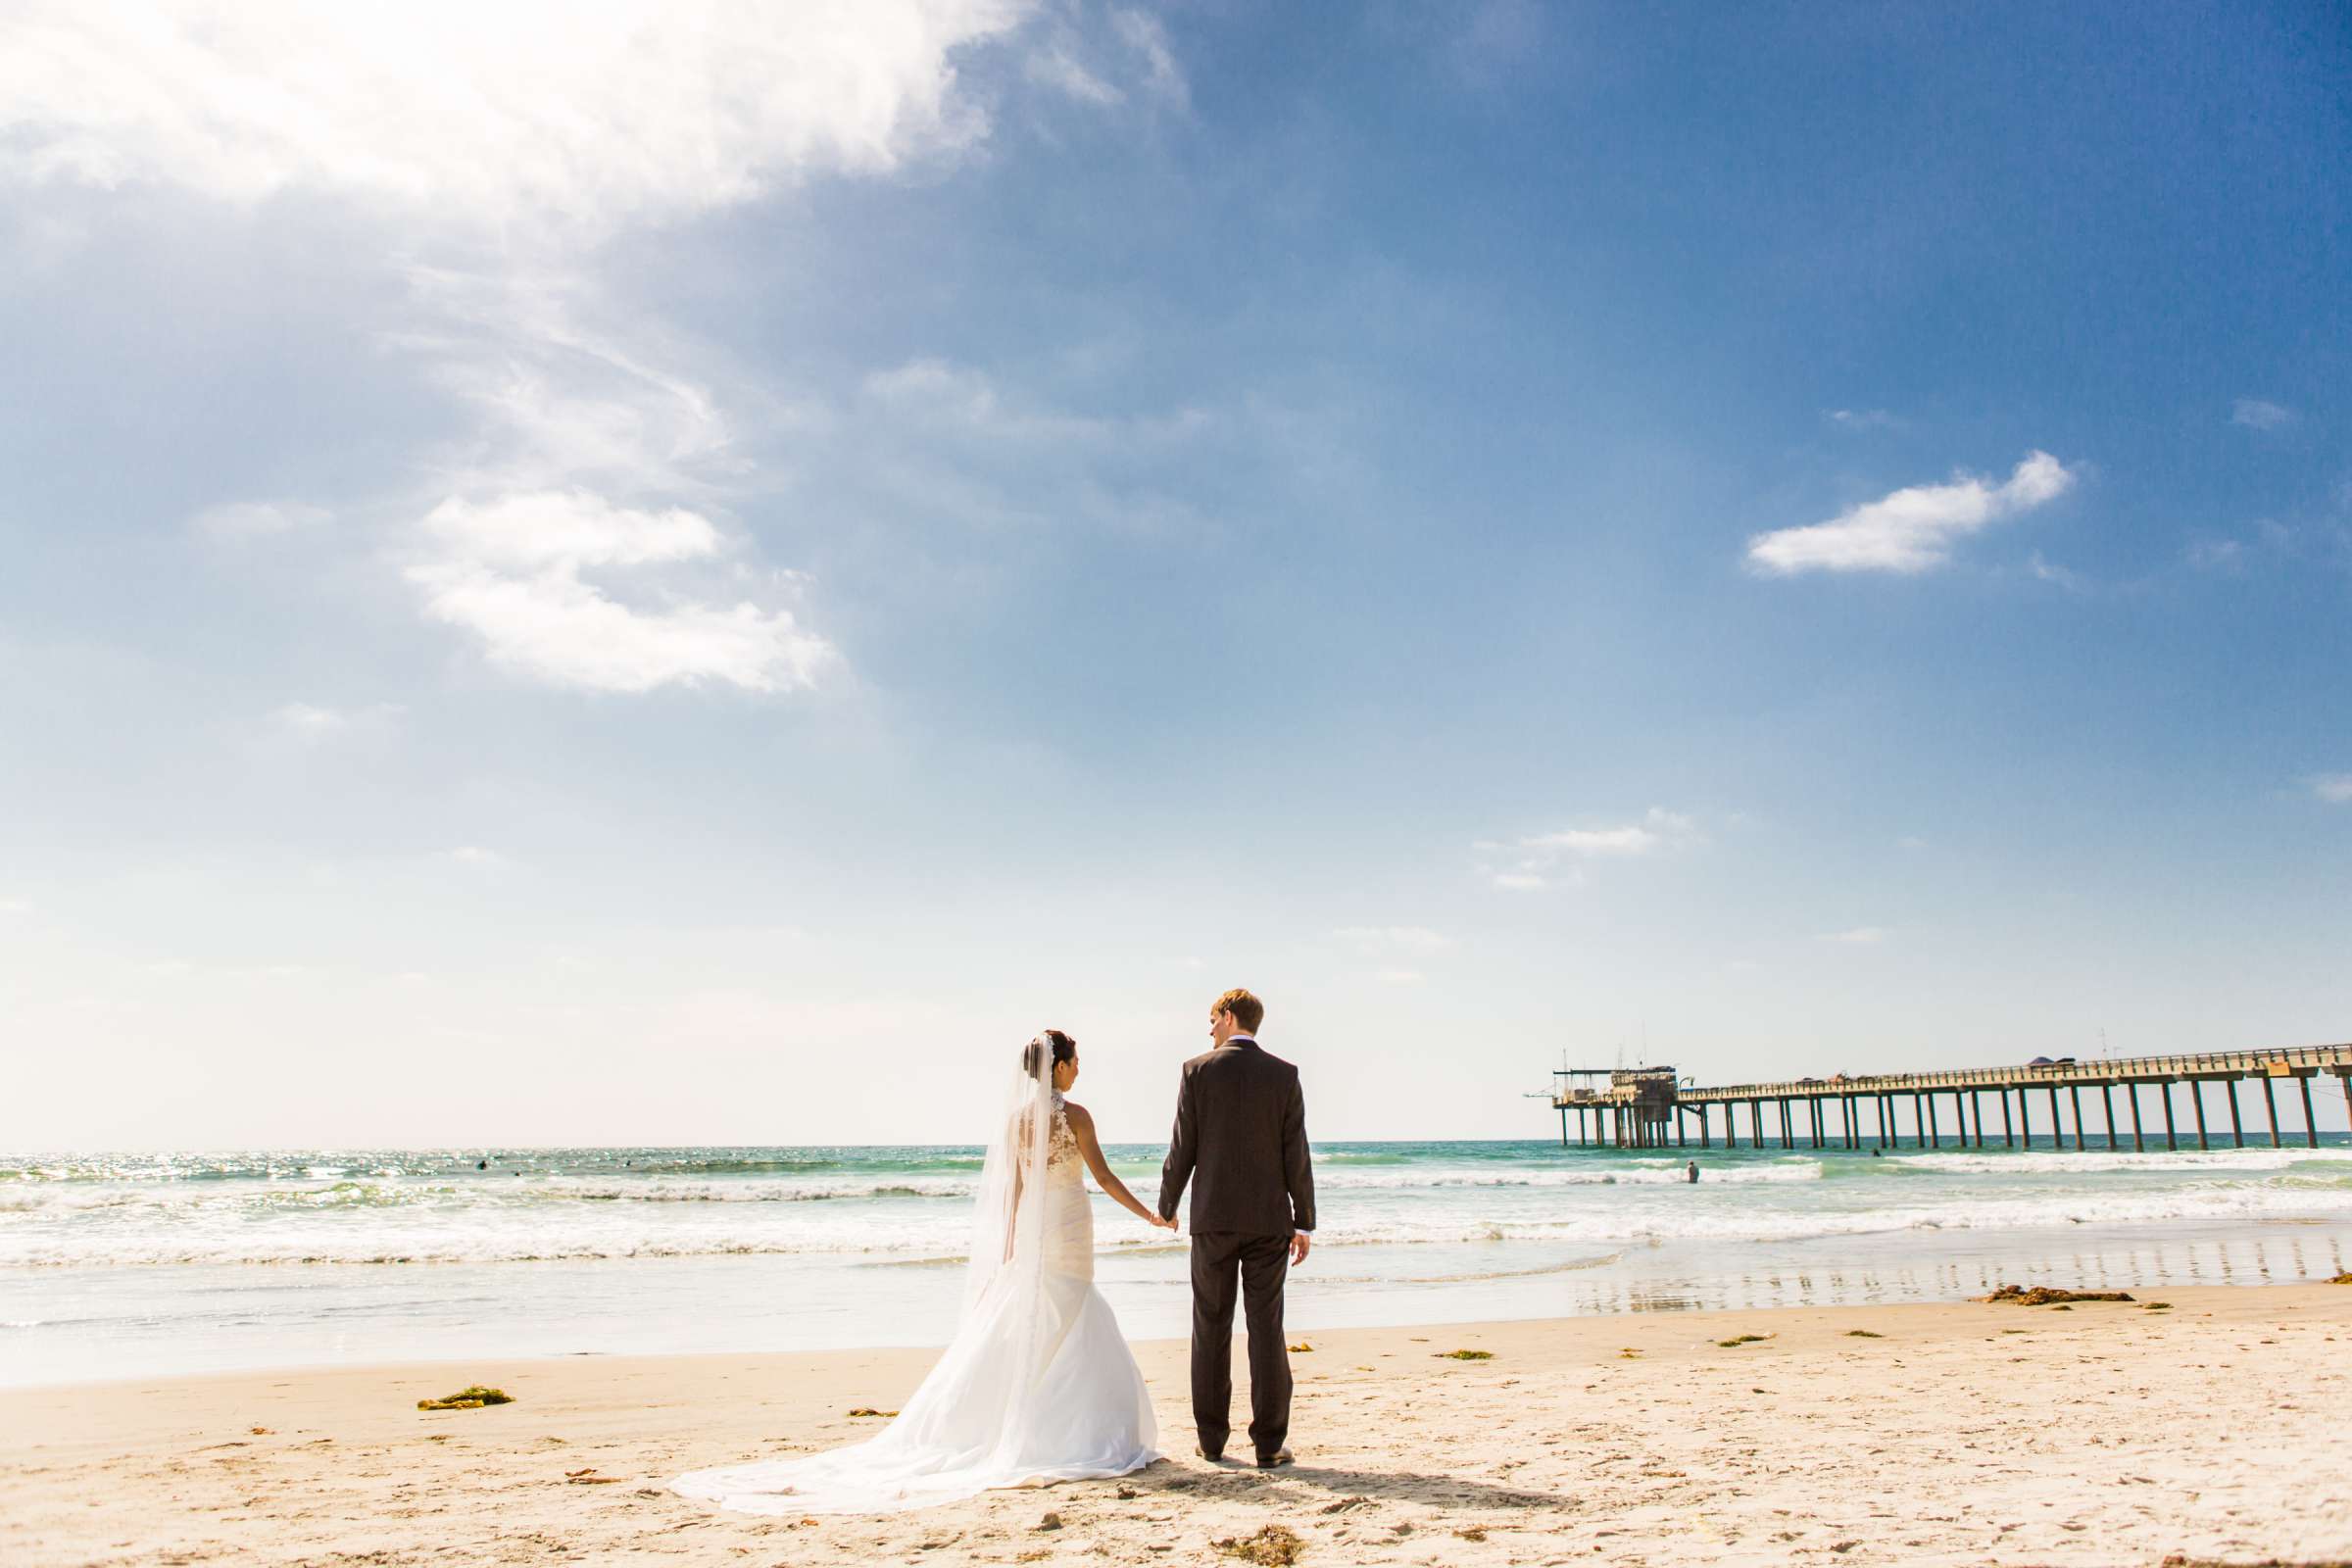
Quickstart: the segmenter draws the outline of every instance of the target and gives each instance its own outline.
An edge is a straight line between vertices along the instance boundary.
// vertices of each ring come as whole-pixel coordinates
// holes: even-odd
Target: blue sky
[[[2352,1011],[2352,452],[2344,389],[2352,384],[2352,32],[2337,7],[1737,7],[1676,21],[1582,7],[871,5],[780,18],[721,5],[419,10],[397,29],[257,5],[184,4],[158,29],[96,6],[32,6],[0,25],[0,1004],[13,1064],[0,1146],[966,1139],[968,1097],[1047,1022],[1081,1038],[1089,1098],[1113,1138],[1152,1139],[1209,996],[1243,982],[1268,997],[1267,1040],[1303,1063],[1319,1136],[1542,1135],[1548,1065],[1668,1059],[1705,1078],[2149,1052],[2343,1040]]]

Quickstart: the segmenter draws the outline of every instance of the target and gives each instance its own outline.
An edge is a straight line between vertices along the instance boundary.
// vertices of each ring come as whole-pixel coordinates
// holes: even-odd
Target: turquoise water
[[[339,1152],[0,1157],[0,1383],[19,1384],[310,1361],[627,1350],[779,1348],[941,1342],[951,1325],[979,1151],[936,1147]],[[1869,1152],[1562,1149],[1556,1142],[1324,1144],[1315,1151],[1322,1222],[1314,1254],[1291,1287],[1295,1326],[1956,1297],[2009,1280],[2120,1286],[2325,1277],[2352,1267],[2352,1147],[2337,1133],[2321,1147],[2166,1152],[1986,1148]],[[1184,1332],[1184,1246],[1098,1199],[1099,1274],[1132,1335]],[[1155,1192],[1160,1148],[1113,1147],[1112,1162],[1140,1193]]]

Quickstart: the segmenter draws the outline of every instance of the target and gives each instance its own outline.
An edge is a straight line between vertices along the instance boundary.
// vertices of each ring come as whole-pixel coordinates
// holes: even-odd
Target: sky
[[[975,1112],[1038,1028],[1079,1038],[1082,1098],[1112,1142],[1164,1138],[1178,1069],[1227,985],[1266,999],[1265,1044],[1302,1065],[1316,1138],[1546,1137],[1550,1068],[1667,1062],[1704,1082],[2352,1040],[2352,22],[2334,5],[1734,5],[1675,16],[1585,4],[1083,5],[1018,0],[415,5],[373,17],[277,0],[19,0],[0,30],[0,1149],[976,1142]]]

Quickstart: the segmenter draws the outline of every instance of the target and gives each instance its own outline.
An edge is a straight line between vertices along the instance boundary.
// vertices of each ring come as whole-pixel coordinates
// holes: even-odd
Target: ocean
[[[548,1354],[800,1349],[942,1343],[951,1331],[980,1153],[975,1148],[815,1148],[340,1151],[0,1157],[0,1385],[63,1383],[282,1365]],[[1563,1149],[1555,1142],[1334,1143],[1315,1147],[1321,1219],[1313,1254],[1290,1285],[1291,1328],[1959,1298],[2010,1282],[2146,1291],[2177,1284],[2293,1282],[2352,1271],[2352,1139],[2330,1133],[2321,1147],[2137,1153],[2034,1147],[1869,1152]],[[1189,1323],[1184,1245],[1098,1198],[1099,1281],[1134,1339],[1183,1336]],[[1113,1146],[1112,1163],[1147,1201],[1156,1190],[1160,1147]]]

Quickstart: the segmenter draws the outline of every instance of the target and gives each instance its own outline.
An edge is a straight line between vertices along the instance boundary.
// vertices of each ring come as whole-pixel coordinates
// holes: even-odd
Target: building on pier
[[[2071,1114],[2073,1148],[2086,1149],[2083,1091],[2097,1095],[2105,1148],[2122,1148],[2114,1102],[2120,1089],[2128,1108],[2134,1151],[2161,1135],[2166,1149],[2180,1149],[2182,1132],[2172,1091],[2185,1082],[2198,1149],[2213,1147],[2202,1085],[2226,1085],[2230,1136],[2238,1148],[2247,1142],[2239,1093],[2245,1082],[2259,1082],[2271,1146],[2283,1144],[2278,1101],[2281,1089],[2300,1100],[2302,1139],[2318,1148],[2314,1079],[2333,1076],[2352,1115],[2352,1044],[2090,1061],[2037,1058],[2033,1064],[1935,1072],[1811,1078],[1709,1088],[1692,1087],[1668,1067],[1557,1070],[1551,1100],[1560,1116],[1562,1147],[1575,1143],[1624,1148],[1715,1147],[1714,1111],[1720,1106],[1722,1147],[1740,1148],[1740,1110],[1744,1107],[1748,1148],[1903,1147],[1902,1102],[1909,1102],[1913,1147],[1943,1148],[1947,1137],[1939,1098],[1949,1096],[1949,1135],[1962,1147],[1988,1147],[1986,1098],[1997,1107],[2003,1147],[2031,1143],[2037,1102],[2047,1107],[2047,1128],[2057,1147],[2065,1148]],[[2162,1115],[2161,1134],[2143,1117],[2142,1091],[2151,1089]]]

